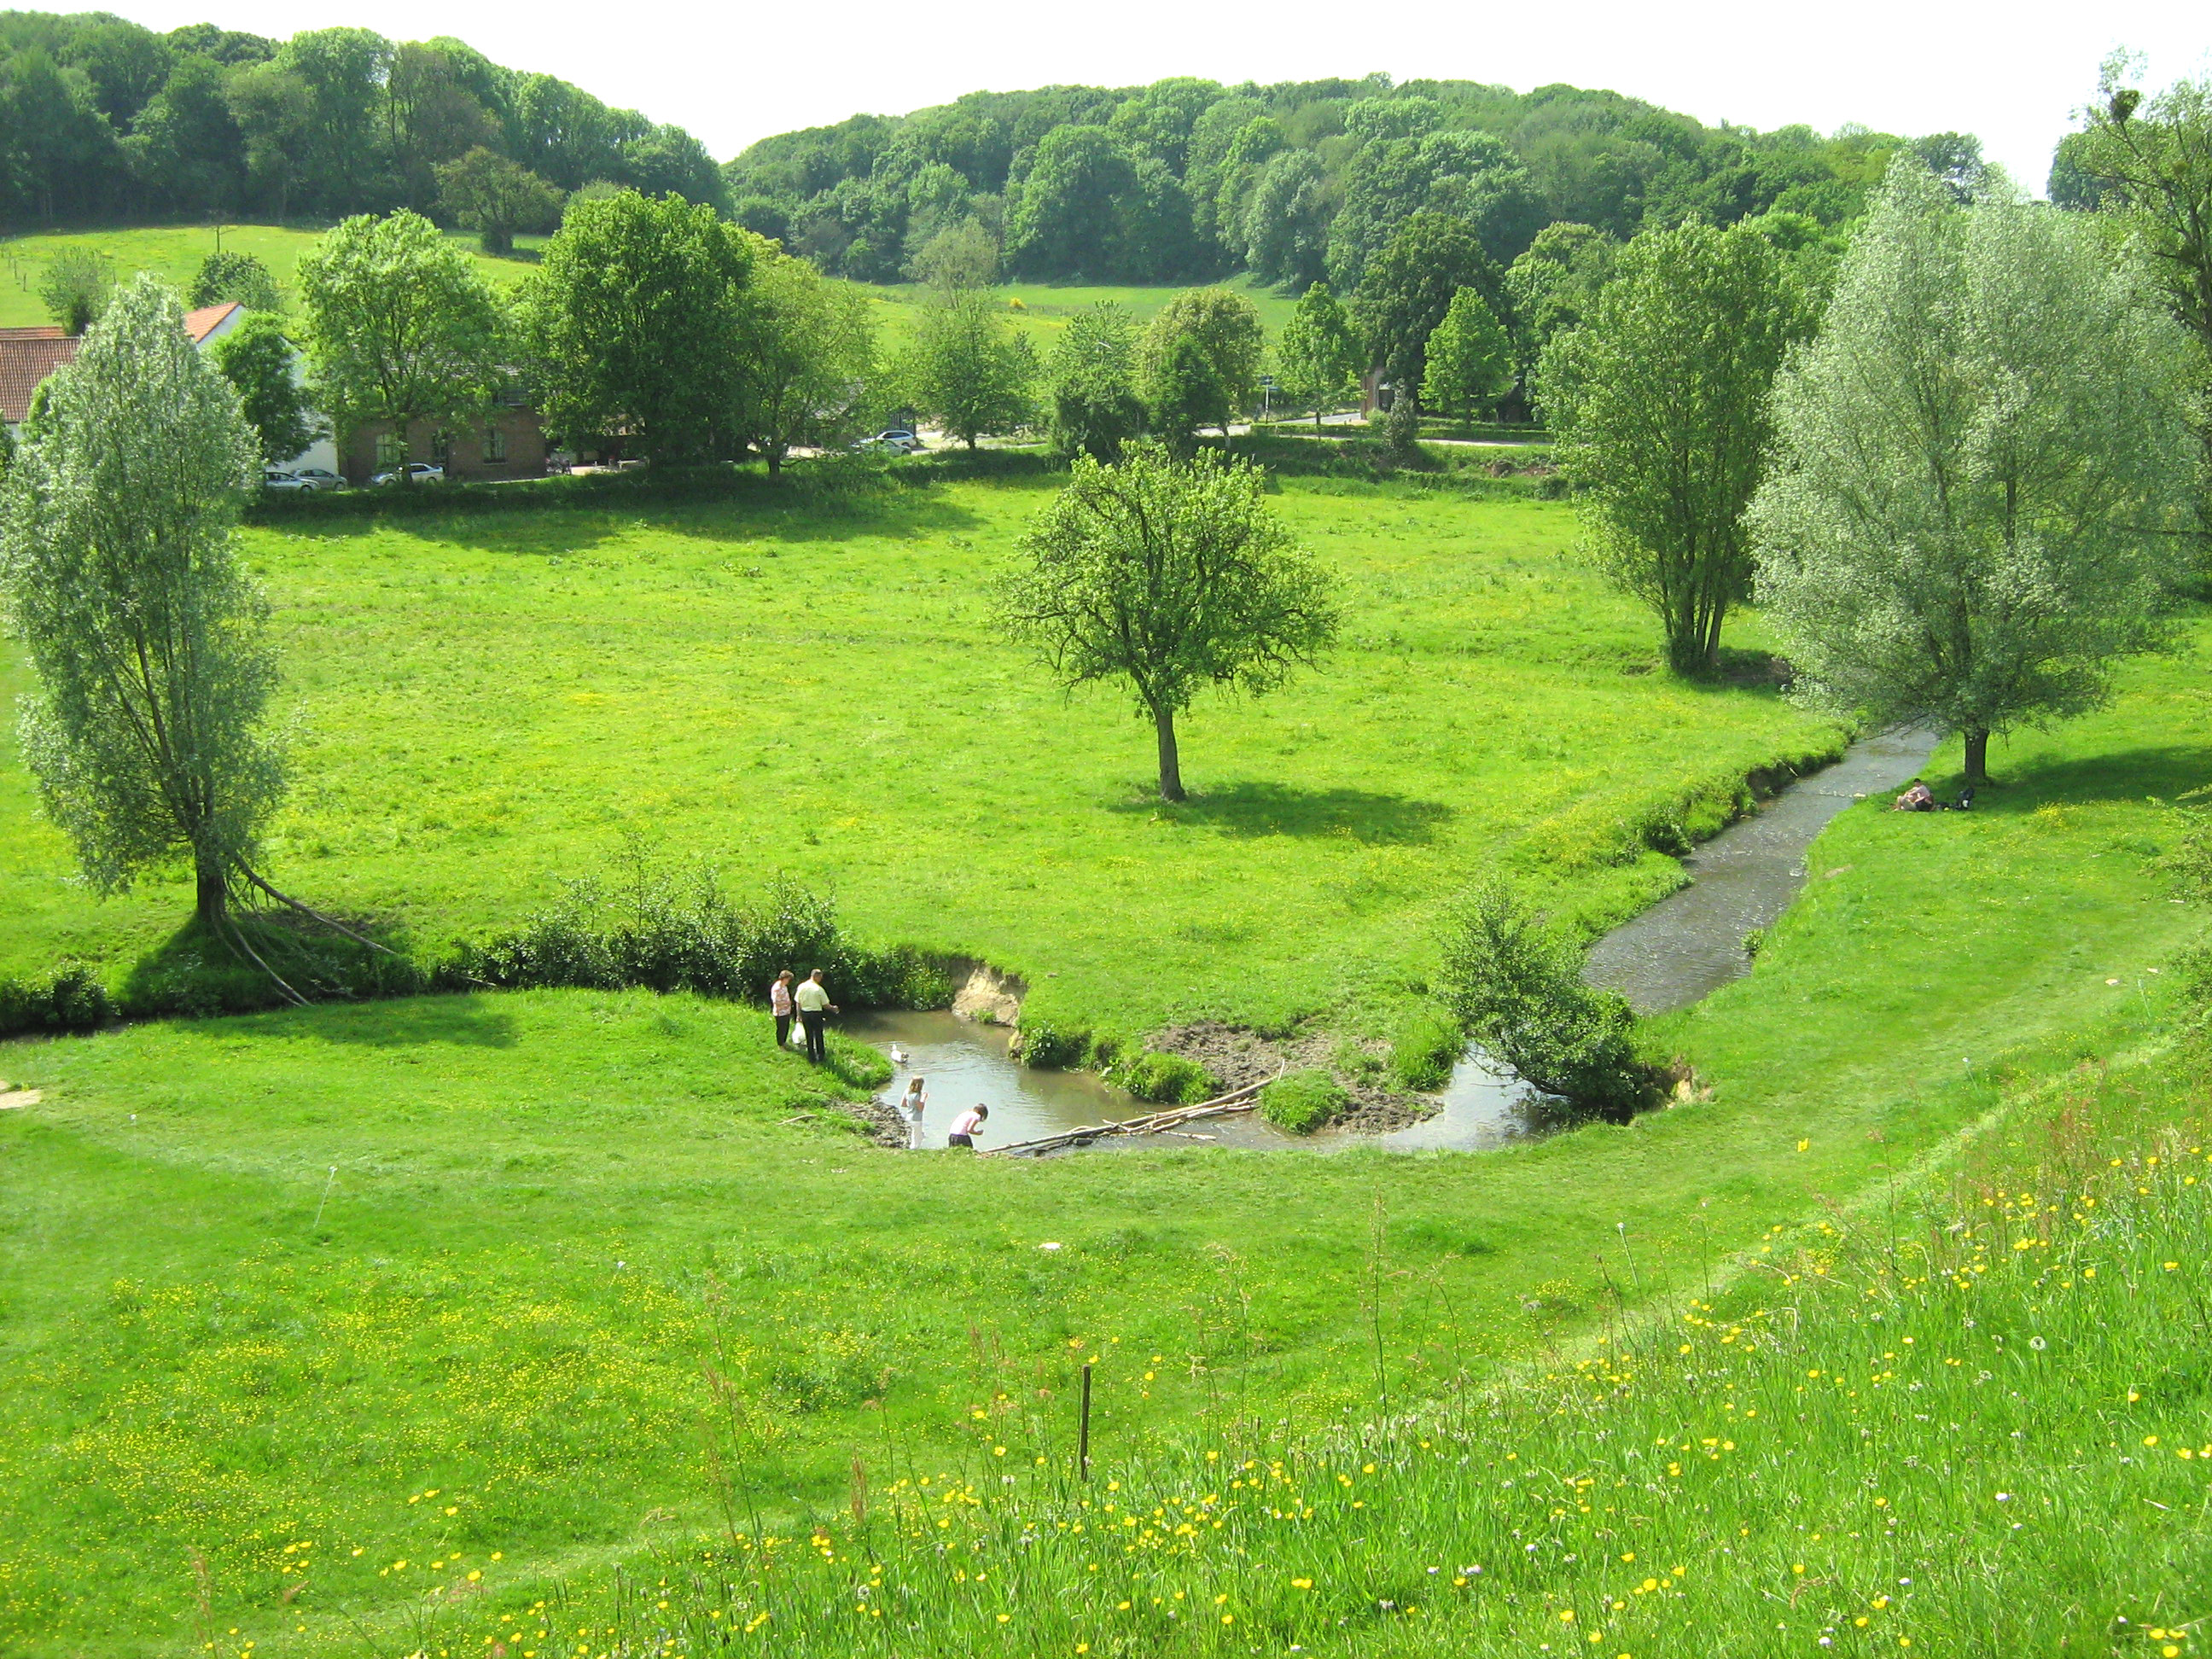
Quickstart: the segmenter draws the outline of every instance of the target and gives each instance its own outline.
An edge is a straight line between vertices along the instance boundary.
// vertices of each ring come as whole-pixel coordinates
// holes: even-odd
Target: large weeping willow
[[[155,278],[143,275],[109,306],[76,359],[46,383],[0,495],[0,560],[10,620],[36,671],[38,686],[23,702],[21,739],[46,815],[70,837],[86,879],[101,894],[124,890],[147,868],[188,855],[196,876],[198,918],[221,932],[234,888],[248,881],[260,831],[285,787],[283,759],[265,721],[277,665],[264,636],[265,603],[234,554],[233,529],[259,463],[257,443],[230,386],[187,337],[179,299]]]

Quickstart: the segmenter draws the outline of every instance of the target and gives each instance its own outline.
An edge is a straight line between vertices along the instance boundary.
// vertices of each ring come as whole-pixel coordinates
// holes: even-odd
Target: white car
[[[317,467],[292,468],[292,475],[310,489],[320,491],[337,490],[345,488],[344,479],[327,469]]]
[[[427,464],[410,464],[405,470],[412,483],[442,482],[447,475],[442,466]],[[369,481],[372,486],[383,486],[398,483],[401,475],[398,470],[374,475]]]
[[[878,445],[898,449],[908,453],[922,452],[927,447],[917,433],[909,428],[889,428],[877,434],[874,441]]]
[[[262,488],[267,490],[290,492],[311,491],[315,486],[295,474],[277,468],[264,467],[262,477]]]

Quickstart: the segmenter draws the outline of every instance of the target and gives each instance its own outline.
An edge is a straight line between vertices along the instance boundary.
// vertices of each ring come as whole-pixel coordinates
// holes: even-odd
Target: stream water
[[[1778,921],[1808,876],[1807,849],[1822,828],[1856,799],[1895,791],[1920,771],[1935,744],[1932,733],[1905,730],[1861,740],[1835,764],[1797,782],[1684,859],[1691,883],[1596,943],[1585,968],[1589,982],[1620,989],[1641,1013],[1685,1006],[1750,969],[1746,936]],[[842,1022],[841,1030],[893,1055],[894,1076],[879,1097],[896,1103],[913,1075],[923,1076],[928,1101],[914,1146],[943,1148],[951,1119],[975,1103],[990,1109],[976,1146],[984,1150],[1158,1110],[1087,1073],[1026,1069],[1010,1054],[1010,1031],[938,1011],[860,1014]],[[1363,1144],[1401,1150],[1484,1150],[1549,1132],[1540,1097],[1471,1048],[1441,1094],[1442,1109],[1424,1121],[1376,1137],[1329,1133],[1310,1138],[1289,1136],[1251,1115],[1193,1123],[1187,1140],[1255,1148],[1336,1150]],[[1161,1144],[1150,1136],[1096,1142],[1101,1149]]]
[[[1598,940],[1588,955],[1584,976],[1591,984],[1620,989],[1640,1014],[1664,1012],[1688,1006],[1751,969],[1746,937],[1778,921],[1808,876],[1808,850],[1819,831],[1856,799],[1898,792],[1922,770],[1937,739],[1931,731],[1907,728],[1861,739],[1835,763],[1798,781],[1684,858],[1689,884]]]

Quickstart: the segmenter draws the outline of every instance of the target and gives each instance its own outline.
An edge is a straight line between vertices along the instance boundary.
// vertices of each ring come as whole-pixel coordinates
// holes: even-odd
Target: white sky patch
[[[1842,9],[1770,0],[1695,0],[1668,6],[1600,0],[1568,7],[1423,0],[1354,6],[1305,0],[1211,6],[1129,0],[1109,8],[928,3],[927,0],[709,6],[650,0],[620,5],[504,0],[458,9],[428,0],[128,0],[113,9],[157,29],[198,21],[281,37],[307,27],[367,26],[397,40],[457,33],[499,64],[569,79],[605,101],[689,128],[721,160],[764,135],[869,112],[896,115],[979,88],[1012,90],[1055,83],[1136,84],[1176,74],[1264,82],[1366,74],[1477,80],[1525,89],[1556,82],[1615,90],[1700,118],[1767,129],[1802,122],[1825,132],[1849,121],[1910,136],[1953,129],[1979,133],[1990,155],[2039,192],[2054,145],[2094,89],[2100,60],[2117,46],[2147,53],[2153,84],[2203,70],[2212,40],[2212,12],[2174,0],[2129,0],[2106,6],[1875,0]]]

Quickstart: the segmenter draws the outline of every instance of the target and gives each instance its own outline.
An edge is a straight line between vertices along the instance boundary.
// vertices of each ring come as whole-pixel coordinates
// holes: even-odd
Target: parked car
[[[320,467],[303,467],[292,469],[292,475],[313,490],[325,491],[343,489],[345,486],[344,480],[334,472]]]
[[[901,449],[905,453],[918,453],[927,447],[918,434],[910,428],[895,428],[884,430],[878,434],[874,441],[882,446]]]
[[[268,490],[291,492],[310,491],[314,488],[313,484],[293,473],[278,468],[264,467],[262,477],[262,487]]]
[[[427,464],[410,464],[405,469],[413,483],[443,482],[446,475],[442,466]],[[400,483],[400,472],[396,470],[374,475],[369,481],[372,486],[385,486]]]

